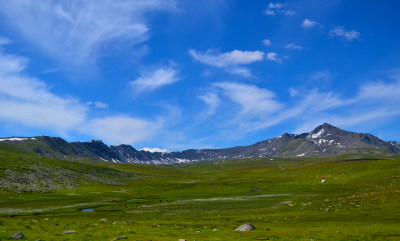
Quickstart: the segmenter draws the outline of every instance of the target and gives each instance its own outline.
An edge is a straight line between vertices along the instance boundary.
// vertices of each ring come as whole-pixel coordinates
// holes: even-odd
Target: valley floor
[[[3,185],[0,194],[0,240],[7,240],[15,233],[22,232],[27,240],[111,240],[120,237],[124,240],[272,240],[400,240],[400,156],[343,156],[324,158],[275,159],[265,158],[194,163],[186,165],[160,166],[106,163],[77,163],[0,152],[0,178]],[[81,177],[76,182],[49,174],[48,178],[57,178],[54,183],[69,183],[72,188],[54,189],[50,192],[36,192],[10,189],[11,182],[5,185],[9,169],[21,175],[19,180],[24,180],[26,169],[35,165],[36,172],[30,172],[31,181],[47,165],[71,171],[66,173],[71,177],[78,173]],[[244,232],[235,231],[236,227],[249,222],[257,229]],[[81,212],[85,208],[93,208],[95,212]],[[71,235],[63,232],[74,231]]]

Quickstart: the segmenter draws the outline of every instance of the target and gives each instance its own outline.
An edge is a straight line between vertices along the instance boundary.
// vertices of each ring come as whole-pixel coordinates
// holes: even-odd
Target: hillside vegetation
[[[211,161],[180,165],[161,166],[100,162],[89,159],[78,159],[74,161],[53,159],[26,152],[18,152],[2,149],[0,155],[0,239],[6,239],[18,232],[22,232],[27,240],[112,240],[118,237],[125,237],[130,240],[225,240],[398,240],[400,236],[400,204],[400,157],[396,155],[348,155],[314,158],[294,158],[290,159],[266,158]],[[248,232],[239,232],[234,229],[245,223],[252,223],[256,229]],[[87,208],[93,208],[96,212],[81,212]],[[65,234],[66,229],[76,233]]]

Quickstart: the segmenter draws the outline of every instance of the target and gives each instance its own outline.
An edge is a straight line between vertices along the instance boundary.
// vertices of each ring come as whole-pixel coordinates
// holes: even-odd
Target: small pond
[[[87,209],[83,209],[80,211],[85,212],[95,212],[95,209],[93,208],[89,208]]]

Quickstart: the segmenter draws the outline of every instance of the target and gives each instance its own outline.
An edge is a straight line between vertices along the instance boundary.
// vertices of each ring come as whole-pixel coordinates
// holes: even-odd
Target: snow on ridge
[[[142,148],[141,150],[153,153],[158,152],[162,153],[166,153],[170,152],[166,149],[154,148],[144,147],[146,148]]]
[[[11,138],[2,138],[1,137],[0,142],[3,141],[18,141],[33,140],[38,140],[35,138],[25,138],[17,137],[13,137]]]
[[[311,139],[312,137],[313,139],[318,138],[324,133],[324,129],[321,129],[318,133],[314,134],[311,135]]]
[[[303,153],[301,154],[295,156],[301,157],[305,155],[307,153]]]

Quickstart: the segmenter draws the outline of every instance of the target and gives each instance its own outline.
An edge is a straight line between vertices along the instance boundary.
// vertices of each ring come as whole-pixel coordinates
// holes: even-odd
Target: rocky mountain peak
[[[206,149],[198,150],[190,149],[185,151],[164,153],[141,150],[137,150],[130,145],[108,146],[100,140],[94,140],[87,142],[67,142],[61,138],[44,136],[32,138],[0,138],[1,142],[13,145],[17,143],[32,151],[42,155],[66,159],[81,157],[87,157],[99,159],[106,161],[135,163],[158,164],[189,163],[189,162],[244,158],[263,157],[305,157],[327,155],[333,155],[343,153],[396,153],[400,154],[400,144],[396,142],[386,142],[370,134],[350,132],[340,129],[327,123],[318,126],[310,132],[297,135],[287,133],[283,133],[281,136],[261,141],[251,145],[234,147],[221,149]],[[34,142],[38,142],[34,145],[24,145],[28,142]]]

